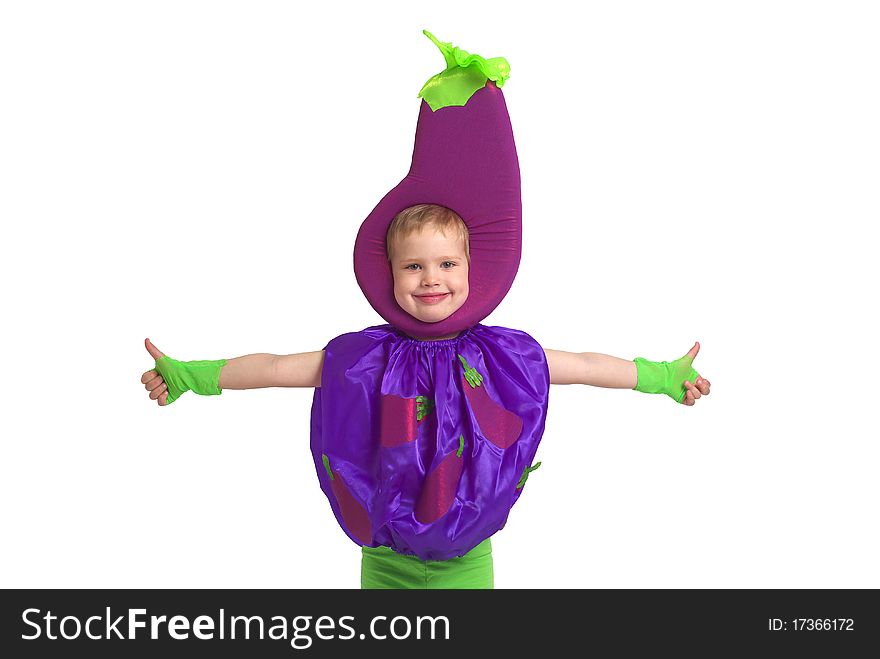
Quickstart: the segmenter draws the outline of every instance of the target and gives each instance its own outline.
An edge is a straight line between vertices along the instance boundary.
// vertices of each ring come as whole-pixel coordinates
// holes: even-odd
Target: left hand
[[[694,406],[696,399],[698,399],[703,395],[709,395],[710,391],[710,382],[701,376],[698,375],[695,382],[688,380],[683,381],[687,391],[684,398],[681,402],[685,405]],[[699,342],[695,342],[695,344],[687,354],[686,357],[690,357],[691,363],[698,353],[700,348]]]

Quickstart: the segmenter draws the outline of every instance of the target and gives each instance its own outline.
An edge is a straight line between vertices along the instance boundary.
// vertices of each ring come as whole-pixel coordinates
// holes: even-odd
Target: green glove
[[[226,359],[211,361],[207,360],[180,362],[165,355],[155,361],[155,367],[166,382],[168,394],[165,405],[171,404],[185,392],[190,390],[200,395],[218,395],[222,393],[219,384],[220,369],[227,363]]]
[[[668,395],[680,404],[688,391],[684,384],[685,379],[694,384],[699,375],[692,367],[693,357],[690,353],[672,362],[653,362],[640,357],[634,360],[637,366],[637,384],[634,390],[646,393],[659,393]]]

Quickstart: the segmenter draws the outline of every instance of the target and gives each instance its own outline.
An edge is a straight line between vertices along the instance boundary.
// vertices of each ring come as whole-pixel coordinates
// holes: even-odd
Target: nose
[[[422,286],[431,287],[439,285],[439,274],[435,268],[428,267],[423,269],[421,282]]]

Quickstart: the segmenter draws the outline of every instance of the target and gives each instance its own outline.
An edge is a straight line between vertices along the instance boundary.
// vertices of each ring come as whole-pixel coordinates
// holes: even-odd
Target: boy
[[[491,542],[487,536],[474,546],[472,538],[481,538],[492,526],[481,522],[481,513],[446,533],[450,542],[472,547],[466,552],[444,560],[421,559],[430,546],[415,544],[429,536],[424,529],[472,509],[481,496],[476,490],[488,479],[478,457],[500,455],[516,443],[522,447],[528,437],[536,450],[543,428],[543,415],[526,424],[508,409],[495,412],[496,423],[485,422],[487,392],[477,393],[492,361],[488,356],[478,370],[466,362],[464,345],[494,328],[476,327],[437,336],[413,337],[390,329],[376,340],[380,346],[395,344],[388,364],[412,360],[409,370],[420,375],[414,385],[426,395],[403,397],[384,391],[372,391],[365,400],[382,395],[381,437],[372,443],[367,463],[386,461],[391,473],[371,474],[387,497],[389,482],[410,506],[382,507],[375,492],[368,512],[357,493],[376,484],[356,482],[363,474],[353,457],[321,455],[330,485],[326,490],[343,527],[362,547],[362,588],[493,588]],[[409,315],[425,323],[438,323],[452,316],[468,300],[471,259],[468,226],[453,210],[433,204],[420,204],[403,210],[393,219],[386,236],[386,252],[392,274],[395,302]],[[165,356],[148,339],[144,342],[158,369],[145,372],[140,380],[160,406],[165,406],[190,389],[201,394],[219,394],[222,389],[246,389],[276,386],[321,388],[327,350],[287,355],[254,354],[227,360],[180,363]],[[550,384],[581,384],[665,394],[688,406],[710,391],[710,383],[690,368],[700,346],[697,342],[688,354],[672,364],[625,360],[602,354],[542,350]],[[399,509],[416,531],[408,546],[402,536],[408,526],[392,527],[392,537],[408,551],[395,551],[375,536],[377,509],[387,522]],[[456,406],[466,398],[465,411],[433,409],[435,402],[427,394],[446,386]],[[391,413],[411,399],[418,417],[405,429]],[[455,390],[459,376],[454,373],[444,385],[444,369],[458,358],[465,367],[463,394]],[[423,471],[406,484],[399,481],[409,479],[406,464],[423,465]],[[449,444],[461,430],[460,447],[450,453]],[[528,477],[529,467],[517,484],[517,496]],[[343,421],[342,429],[358,425],[354,417]],[[401,455],[416,456],[413,463],[404,463]],[[313,451],[317,433],[313,409]],[[466,433],[469,452],[465,457]]]

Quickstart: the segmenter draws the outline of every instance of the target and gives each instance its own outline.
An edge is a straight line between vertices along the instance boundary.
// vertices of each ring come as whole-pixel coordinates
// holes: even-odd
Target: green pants
[[[400,554],[387,547],[362,547],[361,589],[494,589],[494,576],[490,539],[486,539],[465,555],[445,561],[422,561],[418,557]]]

